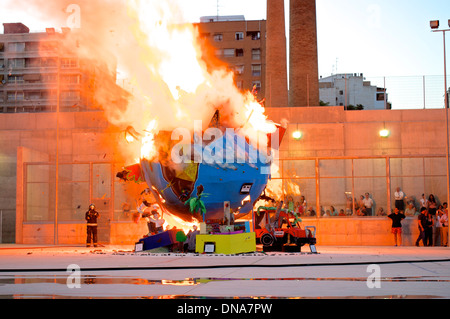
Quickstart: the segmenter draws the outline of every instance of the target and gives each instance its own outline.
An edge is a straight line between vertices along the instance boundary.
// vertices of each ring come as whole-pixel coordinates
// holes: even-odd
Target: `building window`
[[[234,57],[235,55],[235,49],[224,49],[223,52],[223,56],[226,57]]]
[[[242,75],[244,72],[244,65],[238,65],[236,66],[235,67],[235,74],[240,75]]]
[[[58,43],[56,42],[44,41],[46,42],[41,42],[39,48],[40,51],[43,51],[56,52],[58,47]]]
[[[63,91],[61,95],[61,99],[66,100],[80,100],[80,92],[78,91]]]
[[[244,55],[244,49],[236,49],[236,57],[243,57]]]
[[[24,99],[24,93],[22,92],[17,92],[13,91],[15,92],[8,92],[7,95],[7,100],[10,101],[23,101]]]
[[[58,80],[57,75],[58,74],[44,74],[41,76],[42,82],[47,83],[57,83]]]
[[[23,83],[24,81],[23,76],[15,75],[10,75],[12,76],[8,76],[8,83],[13,84],[19,83]]]
[[[41,92],[39,91],[35,91],[31,92],[27,92],[25,98],[27,100],[40,100],[41,98]]]
[[[261,76],[261,65],[259,64],[255,65],[252,65],[252,76],[258,77]]]
[[[9,67],[12,68],[24,68],[25,66],[25,59],[10,59],[9,62]]]
[[[11,52],[24,52],[25,50],[25,43],[9,43],[8,46],[8,51]]]
[[[236,83],[236,87],[240,90],[244,89],[244,81],[242,80],[238,80]]]
[[[261,49],[252,49],[252,60],[261,60]]]
[[[219,42],[221,42],[223,39],[223,35],[221,34],[215,34],[214,37],[214,41]]]
[[[244,40],[244,33],[242,32],[236,32],[235,35],[235,39],[239,41],[242,40]]]
[[[78,66],[77,59],[66,58],[61,60],[61,67],[64,68],[76,68]]]
[[[41,66],[44,67],[57,67],[57,59],[55,58],[42,58],[41,61]]]
[[[250,36],[252,40],[260,40],[261,36],[261,35],[260,31],[249,31],[248,33],[247,31],[247,36]]]
[[[65,75],[61,76],[61,81],[62,83],[71,84],[79,84],[79,76],[77,75]]]
[[[385,99],[385,94],[383,93],[377,93],[376,96],[376,100],[379,101],[384,101]]]
[[[253,81],[252,83],[252,87],[255,87],[256,88],[256,92],[259,93],[261,89],[261,82],[259,81]]]

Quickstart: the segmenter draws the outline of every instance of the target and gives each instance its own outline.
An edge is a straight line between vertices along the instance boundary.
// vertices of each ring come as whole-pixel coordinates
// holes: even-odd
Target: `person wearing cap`
[[[91,243],[91,239],[95,248],[96,246],[97,248],[97,225],[98,227],[97,220],[100,216],[99,214],[95,209],[95,205],[91,204],[88,211],[86,212],[85,217],[85,218],[87,222],[87,238],[86,247],[90,247]]]

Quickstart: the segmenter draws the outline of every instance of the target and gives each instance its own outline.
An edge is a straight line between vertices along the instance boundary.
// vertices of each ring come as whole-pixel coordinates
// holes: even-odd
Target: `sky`
[[[441,29],[450,29],[447,22],[450,18],[450,0],[317,0],[317,15],[319,75],[324,77],[337,73],[363,73],[365,77],[402,76],[431,76],[444,74],[443,38],[441,33],[432,33],[429,25],[429,20],[440,20]],[[186,19],[192,22],[198,22],[200,16],[217,15],[244,15],[247,20],[258,20],[266,18],[266,0],[183,0]],[[43,30],[47,27],[54,27],[47,21],[39,21],[39,16],[34,12],[25,12],[21,10],[0,10],[0,23],[21,21],[34,30]],[[288,12],[289,0],[284,1]],[[26,0],[16,0],[15,2],[26,2]]]

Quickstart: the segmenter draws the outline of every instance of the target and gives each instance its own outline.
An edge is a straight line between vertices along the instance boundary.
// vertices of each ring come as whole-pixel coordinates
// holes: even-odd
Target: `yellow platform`
[[[256,251],[256,236],[254,232],[250,232],[246,233],[234,234],[226,235],[222,235],[218,234],[212,235],[196,235],[196,253],[204,253],[205,243],[214,243],[214,253],[221,254],[236,254]]]

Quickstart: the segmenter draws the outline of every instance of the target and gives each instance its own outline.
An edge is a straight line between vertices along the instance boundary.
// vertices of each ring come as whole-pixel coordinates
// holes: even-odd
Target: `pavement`
[[[114,299],[233,298],[248,299],[262,298],[268,300],[277,298],[292,299],[450,299],[450,247],[329,246],[317,246],[317,254],[310,253],[307,245],[302,253],[262,252],[234,255],[134,252],[132,246],[108,246],[96,248],[88,248],[80,246],[60,246],[0,244],[0,299],[83,299],[87,298]]]

